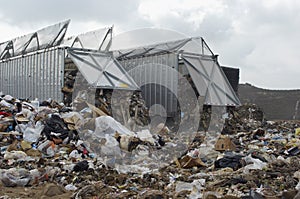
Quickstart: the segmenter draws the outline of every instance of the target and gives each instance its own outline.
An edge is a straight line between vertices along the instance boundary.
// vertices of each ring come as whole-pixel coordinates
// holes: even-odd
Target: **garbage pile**
[[[13,198],[12,191],[4,191],[9,189],[26,188],[26,193],[33,192],[28,197],[107,198],[236,198],[298,198],[300,186],[300,121],[267,121],[254,105],[246,105],[230,112],[225,125],[226,131],[205,131],[180,133],[172,132],[165,124],[160,124],[155,130],[146,128],[133,130],[106,113],[103,109],[86,102],[81,101],[76,110],[50,99],[44,102],[16,99],[8,95],[2,95],[0,99],[0,147],[1,151],[0,160],[0,193],[7,198]],[[134,115],[139,115],[137,110]],[[41,191],[37,191],[41,187]]]
[[[228,134],[233,134],[242,131],[250,131],[258,128],[263,126],[265,121],[264,114],[260,107],[254,104],[243,104],[245,105],[235,108],[229,108],[228,113],[229,115],[225,122],[225,126],[223,130],[223,133]]]
[[[141,94],[141,91],[133,91],[133,92],[125,90],[121,91],[110,89],[103,89],[89,88],[85,78],[83,77],[81,73],[78,73],[78,70],[74,69],[69,71],[64,74],[64,86],[61,90],[64,96],[63,101],[66,106],[71,106],[75,107],[79,110],[86,106],[85,102],[89,102],[90,104],[94,104],[96,108],[100,109],[102,111],[106,114],[112,116],[117,119],[123,120],[126,124],[130,117],[136,124],[143,126],[149,124],[149,113]],[[129,107],[128,111],[125,107]],[[76,97],[73,99],[74,95]]]

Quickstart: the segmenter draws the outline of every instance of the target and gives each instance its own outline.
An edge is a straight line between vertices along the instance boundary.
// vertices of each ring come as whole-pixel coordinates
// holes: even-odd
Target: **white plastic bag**
[[[155,144],[155,140],[149,130],[145,129],[147,130],[143,130],[136,133],[138,138],[143,141],[148,142],[152,144]]]
[[[267,166],[267,163],[264,162],[258,159],[252,158],[251,155],[249,155],[243,158],[248,165],[244,167],[244,173],[248,174],[250,170],[261,170]]]
[[[44,125],[39,121],[38,121],[35,126],[35,128],[29,127],[26,128],[23,135],[24,140],[30,142],[36,142],[40,136],[40,135],[44,128]]]
[[[119,146],[119,142],[113,137],[111,135],[105,134],[105,140],[106,140],[105,144],[101,146],[101,153],[108,156],[114,156],[118,157],[121,156],[121,151]]]
[[[133,137],[134,133],[133,132],[129,130],[124,126],[118,122],[113,118],[109,116],[101,116],[95,119],[95,136],[100,137],[105,137],[104,135],[106,134],[113,135],[117,132],[120,134],[132,135]]]

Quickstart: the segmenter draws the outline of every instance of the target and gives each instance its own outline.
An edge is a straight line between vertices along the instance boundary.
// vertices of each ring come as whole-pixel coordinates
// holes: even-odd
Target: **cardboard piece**
[[[96,117],[101,116],[107,116],[107,114],[103,111],[94,106],[94,105],[87,103],[87,104],[92,111],[94,116]]]
[[[298,136],[300,135],[300,128],[296,128],[295,131],[295,135]]]
[[[180,165],[180,168],[184,168],[186,169],[196,167],[206,167],[206,164],[199,158],[194,158],[187,155],[185,156],[179,160],[178,161]]]
[[[234,151],[236,150],[236,146],[228,136],[223,136],[225,137],[219,137],[219,138],[216,143],[215,146],[215,150],[218,151],[224,151],[228,150],[230,151]]]
[[[27,122],[31,121],[27,118],[21,115],[19,116],[17,116],[16,119],[18,122]]]

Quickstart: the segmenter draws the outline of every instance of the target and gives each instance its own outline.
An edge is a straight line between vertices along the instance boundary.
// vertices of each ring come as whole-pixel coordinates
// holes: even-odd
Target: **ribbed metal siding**
[[[137,84],[141,87],[143,96],[145,100],[147,106],[150,107],[153,105],[158,104],[162,105],[165,109],[168,116],[172,117],[177,111],[177,100],[178,74],[177,72],[178,68],[178,59],[177,54],[169,53],[165,54],[144,57],[140,57],[129,59],[123,60],[119,60],[122,65],[128,72]],[[161,109],[157,107],[151,110],[155,111],[153,114],[164,115]],[[152,82],[154,84],[144,84],[148,82]]]
[[[0,63],[0,89],[4,94],[8,94],[13,96],[17,98],[29,98],[31,99],[38,98],[41,100],[45,100],[50,98],[58,101],[62,101],[62,97],[61,88],[63,84],[64,58],[64,49],[57,48],[41,52],[39,52],[26,56],[17,58]]]

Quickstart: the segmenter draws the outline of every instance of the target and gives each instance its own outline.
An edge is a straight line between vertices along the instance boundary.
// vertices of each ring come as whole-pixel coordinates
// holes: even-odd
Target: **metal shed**
[[[0,91],[18,98],[24,98],[46,100],[50,98],[57,101],[63,101],[63,95],[61,90],[64,85],[64,75],[67,69],[65,67],[70,57],[91,86],[99,88],[120,89],[135,90],[139,88],[118,62],[108,51],[111,43],[111,39],[112,27],[104,28],[82,34],[64,39],[70,20],[68,20],[42,29],[24,36],[22,36],[0,44]],[[127,79],[120,79],[120,75],[125,75]]]
[[[61,87],[63,83],[63,77],[65,53],[65,48],[59,46],[63,40],[70,21],[68,20],[42,29],[36,32],[20,37],[11,40],[0,44],[0,91],[18,98],[28,98],[32,99],[36,97],[43,100],[50,98],[60,101],[62,100]]]
[[[204,104],[218,106],[236,106],[241,104],[219,64],[217,58],[210,49],[202,37],[195,37],[193,38],[189,38],[146,46],[133,49],[124,49],[114,51],[114,55],[120,62],[142,89],[142,92],[145,97],[145,101],[149,107],[158,103],[164,106],[167,111],[168,116],[173,116],[178,110],[176,97],[178,78],[178,74],[171,72],[171,68],[175,69],[185,75],[190,75],[195,86],[198,95],[204,97]],[[148,78],[153,79],[154,84],[148,86],[146,81],[144,80]],[[137,72],[136,69],[145,64],[149,65],[142,71]],[[167,66],[169,67],[162,67],[162,65]]]
[[[196,93],[203,98],[206,105],[225,106],[236,106],[241,104],[220,66],[217,59],[202,37],[187,38],[128,49],[117,49],[111,50],[111,45],[114,40],[112,36],[112,27],[97,30],[64,39],[65,34],[70,21],[69,20],[45,28],[35,32],[0,44],[0,91],[18,98],[37,98],[44,100],[51,98],[58,101],[63,101],[61,90],[64,84],[64,74],[66,70],[66,60],[71,61],[86,79],[88,84],[96,88],[135,90],[140,88],[148,106],[159,104],[165,107],[168,116],[173,116],[179,111],[176,97],[178,90],[178,72],[191,77]],[[141,65],[148,66],[140,68]],[[157,114],[161,114],[158,110]]]

